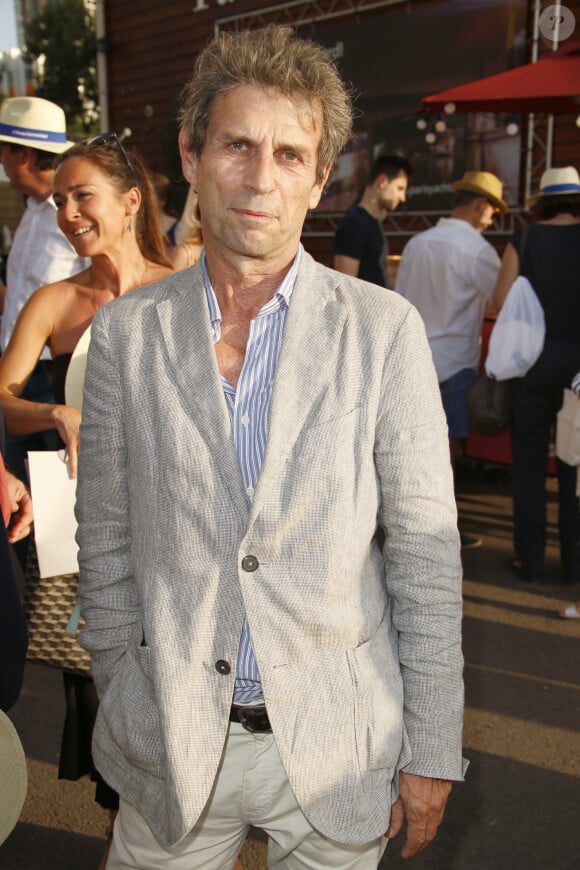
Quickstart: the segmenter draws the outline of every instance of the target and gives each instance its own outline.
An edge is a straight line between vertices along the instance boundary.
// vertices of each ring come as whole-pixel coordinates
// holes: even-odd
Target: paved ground
[[[416,870],[576,870],[580,865],[578,814],[580,794],[580,622],[558,620],[554,613],[561,602],[580,598],[580,587],[560,586],[554,546],[554,505],[550,506],[550,550],[545,581],[533,587],[512,577],[505,565],[511,551],[510,497],[505,475],[492,470],[476,479],[473,474],[461,484],[460,512],[465,529],[483,535],[483,547],[464,552],[466,695],[465,753],[471,763],[467,781],[454,789],[440,835],[427,851],[410,863],[401,861],[397,840],[390,845],[380,868],[412,868]],[[25,691],[12,714],[28,756],[30,785],[21,820],[0,851],[0,867],[4,870],[96,870],[102,853],[105,819],[92,800],[93,789],[88,782],[64,783],[55,778],[63,710],[60,674],[32,665],[27,668]],[[265,845],[253,837],[247,841],[242,857],[246,870],[265,870]]]

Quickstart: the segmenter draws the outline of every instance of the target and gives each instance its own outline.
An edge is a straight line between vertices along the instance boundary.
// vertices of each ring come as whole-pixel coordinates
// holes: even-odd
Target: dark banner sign
[[[422,96],[499,72],[525,63],[526,0],[445,0],[428,4],[406,4],[363,17],[326,22],[304,33],[325,45],[337,63],[344,78],[354,86],[358,116],[355,137],[338,162],[318,210],[342,211],[354,202],[364,184],[370,161],[379,153],[399,153],[411,159],[415,169],[409,192],[407,209],[448,209],[451,201],[451,183],[469,169],[482,169],[496,173],[503,180],[505,196],[509,204],[517,204],[519,191],[522,117],[490,114],[423,116],[417,113]]]

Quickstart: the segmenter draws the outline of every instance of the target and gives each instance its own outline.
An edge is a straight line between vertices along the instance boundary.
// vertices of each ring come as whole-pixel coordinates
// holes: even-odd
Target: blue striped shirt
[[[286,317],[300,258],[300,249],[292,266],[274,295],[251,321],[243,366],[236,389],[222,376],[223,390],[231,422],[234,441],[249,506],[252,502],[266,448],[271,395]],[[261,679],[248,623],[245,618],[242,630],[237,661],[234,700],[240,704],[252,703],[262,697]],[[214,343],[221,338],[221,312],[207,272],[205,256],[201,256]]]

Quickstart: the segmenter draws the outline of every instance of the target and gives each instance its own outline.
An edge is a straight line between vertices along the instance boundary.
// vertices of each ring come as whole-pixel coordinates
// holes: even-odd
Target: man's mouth
[[[261,220],[261,221],[274,219],[274,215],[268,212],[265,212],[248,209],[240,208],[236,210],[239,215],[253,220]]]

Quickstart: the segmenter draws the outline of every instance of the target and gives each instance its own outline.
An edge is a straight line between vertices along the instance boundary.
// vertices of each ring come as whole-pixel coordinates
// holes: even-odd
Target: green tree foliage
[[[64,109],[69,130],[86,134],[95,129],[98,116],[98,90],[96,72],[96,34],[94,16],[86,9],[82,0],[56,0],[46,5],[41,13],[28,23],[25,34],[26,48],[24,57],[26,61],[34,66],[38,75],[37,95],[56,103]]]

